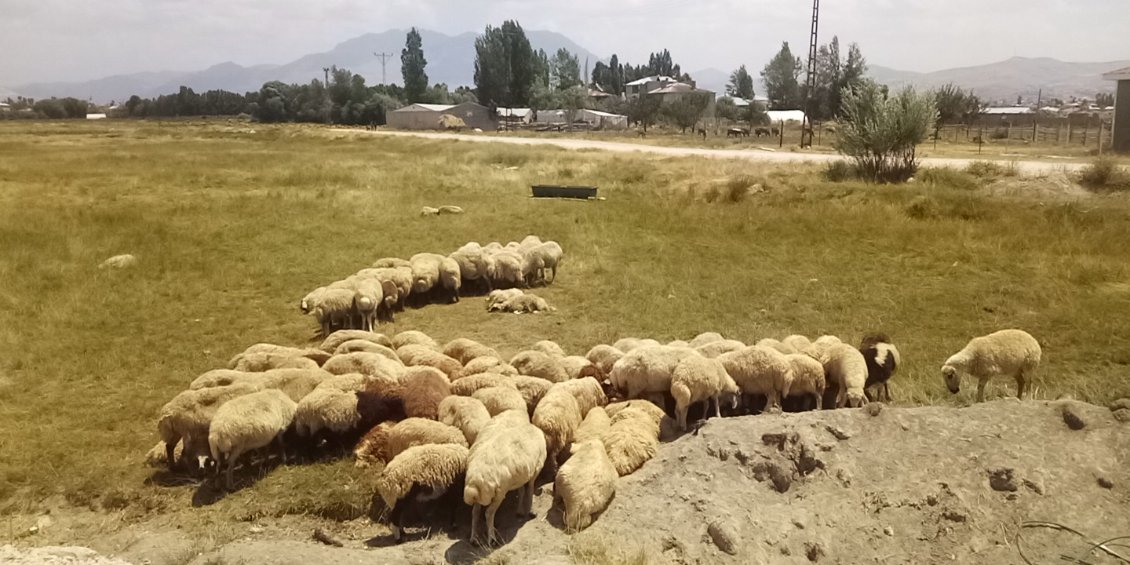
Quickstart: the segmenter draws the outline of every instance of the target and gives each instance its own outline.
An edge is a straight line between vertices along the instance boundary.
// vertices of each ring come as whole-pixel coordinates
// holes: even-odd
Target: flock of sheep
[[[418,305],[437,299],[452,302],[459,302],[461,288],[467,285],[478,285],[486,291],[548,284],[556,278],[557,268],[563,256],[562,247],[555,241],[544,241],[532,234],[519,242],[509,242],[506,246],[494,241],[482,247],[476,242],[469,242],[447,256],[433,253],[419,253],[406,260],[398,258],[384,258],[346,278],[316,289],[305,296],[300,303],[301,312],[314,315],[326,336],[335,329],[356,329],[372,331],[382,319],[392,321],[395,311],[402,311],[411,296]],[[548,306],[534,298],[518,298],[525,293],[519,292],[508,295],[514,300],[512,304],[499,303],[497,310],[515,312],[548,310]]]
[[[374,465],[377,490],[387,508],[394,539],[401,542],[406,510],[422,503],[445,505],[452,516],[461,503],[472,507],[471,541],[482,544],[496,543],[494,516],[509,491],[520,491],[519,515],[530,516],[535,480],[544,473],[553,477],[555,504],[561,504],[567,531],[585,529],[611,502],[618,477],[632,473],[655,455],[661,438],[688,429],[688,411],[697,404],[733,413],[859,406],[876,397],[890,399],[887,383],[901,362],[899,352],[884,335],[869,335],[858,348],[826,335],[814,340],[794,335],[781,340],[765,339],[752,346],[711,332],[663,345],[654,340],[629,338],[593,347],[584,355],[569,355],[553,341],[541,341],[505,360],[496,349],[463,337],[442,345],[420,331],[405,331],[390,338],[370,331],[346,329],[329,334],[318,348],[296,348],[256,343],[230,361],[229,368],[205,372],[161,409],[158,426],[162,442],[150,454],[151,461],[164,460],[171,468],[226,467],[228,488],[238,459],[244,454],[276,444],[282,460],[297,452],[316,457],[351,448],[359,466]],[[986,381],[996,375],[1016,378],[1021,392],[1041,360],[1039,345],[1023,330],[1006,330],[976,339],[945,362],[942,372],[948,388],[957,393],[963,373],[979,379],[979,401]]]

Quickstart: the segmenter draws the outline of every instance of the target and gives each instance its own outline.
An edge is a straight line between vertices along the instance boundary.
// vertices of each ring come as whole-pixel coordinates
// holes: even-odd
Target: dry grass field
[[[351,461],[280,467],[251,488],[191,510],[196,491],[142,465],[143,454],[156,442],[156,410],[197,376],[254,343],[310,344],[317,325],[296,308],[306,291],[364,268],[380,256],[451,251],[467,241],[518,240],[531,233],[560,241],[566,252],[557,283],[537,291],[558,309],[555,313],[518,316],[486,313],[481,298],[407,311],[381,332],[421,329],[442,341],[465,335],[510,353],[541,339],[555,339],[572,353],[625,335],[684,340],[709,329],[750,343],[767,336],[836,334],[853,343],[868,331],[886,331],[900,348],[905,362],[891,387],[899,405],[969,403],[969,386],[956,399],[946,392],[937,368],[971,337],[1006,327],[1022,327],[1041,339],[1047,359],[1035,386],[1038,399],[1068,395],[1096,403],[1130,395],[1130,210],[1125,196],[1034,193],[1032,197],[995,197],[987,185],[1011,181],[955,171],[925,174],[912,186],[879,186],[825,181],[816,167],[759,167],[749,163],[377,137],[310,127],[214,122],[0,123],[0,514],[32,512],[48,497],[138,517],[158,512],[193,512],[185,528],[292,513],[344,518],[364,514],[372,487]],[[598,185],[606,201],[580,202],[530,199],[529,185],[542,182]],[[100,261],[119,252],[136,254],[139,265],[122,271],[98,270]],[[462,205],[462,216],[420,217],[420,207]],[[990,396],[1013,394],[1013,383],[995,383]]]

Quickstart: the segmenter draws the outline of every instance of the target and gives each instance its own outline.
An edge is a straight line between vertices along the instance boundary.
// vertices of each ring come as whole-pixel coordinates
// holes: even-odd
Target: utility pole
[[[328,67],[324,67],[323,69],[325,77],[324,88],[328,88],[329,84],[328,75],[330,68]]]
[[[329,87],[328,74],[330,70],[330,67],[324,67],[323,69],[325,77],[325,82],[323,86],[324,98],[324,105],[329,106],[330,102]],[[330,112],[326,112],[324,118],[326,123],[330,123]]]
[[[813,10],[811,28],[807,70],[806,86],[803,106],[804,115],[802,123],[801,147],[810,147],[812,143],[812,124],[809,116],[811,109],[811,98],[815,86],[816,62],[818,43],[819,0],[813,0]]]
[[[1038,126],[1042,104],[1042,87],[1038,92],[1038,97],[1036,105],[1035,113],[1033,115],[1033,133],[1032,144],[1036,143],[1036,139],[1038,130]]]
[[[379,52],[381,53],[374,52],[374,55],[381,60],[382,72],[382,84],[387,84],[386,73],[386,65],[388,59],[395,55],[392,53]]]

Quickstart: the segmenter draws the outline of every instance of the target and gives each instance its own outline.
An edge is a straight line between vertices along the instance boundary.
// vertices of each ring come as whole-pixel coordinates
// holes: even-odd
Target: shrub
[[[876,182],[904,182],[915,174],[919,165],[916,155],[916,146],[924,141],[934,126],[937,112],[933,98],[928,94],[919,94],[909,86],[893,96],[887,97],[878,84],[868,81],[851,88],[844,88],[842,108],[844,122],[834,146],[839,152],[852,158],[861,177]]]
[[[825,179],[831,182],[842,182],[858,178],[858,173],[853,165],[847,161],[841,160],[838,160],[828,163],[823,172]]]
[[[974,190],[980,187],[980,183],[977,177],[967,172],[945,167],[929,167],[921,170],[919,176],[917,177],[919,181],[932,187],[950,188],[964,190]]]
[[[1130,190],[1130,172],[1118,166],[1117,162],[1112,157],[1099,157],[1094,160],[1079,173],[1079,183],[1092,190],[1123,191]]]

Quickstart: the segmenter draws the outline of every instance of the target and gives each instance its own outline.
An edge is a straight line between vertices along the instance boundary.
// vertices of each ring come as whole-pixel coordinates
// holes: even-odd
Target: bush
[[[980,181],[977,177],[967,172],[945,167],[929,167],[921,170],[917,180],[932,187],[950,188],[964,190],[974,190],[980,187]]]
[[[934,126],[937,112],[933,98],[928,94],[918,94],[911,86],[888,98],[878,84],[868,81],[854,87],[844,88],[842,108],[844,123],[835,144],[837,150],[855,161],[857,171],[862,178],[876,182],[904,182],[915,174],[919,165],[916,155],[916,146],[924,141]]]
[[[990,179],[994,179],[1002,177],[1012,177],[1017,175],[1017,167],[1015,162],[1011,161],[1006,165],[991,161],[986,161],[982,160],[972,162],[966,168],[964,172],[979,178]]]
[[[1120,191],[1130,191],[1130,173],[1123,168],[1118,166],[1117,162],[1111,157],[1100,157],[1094,160],[1079,173],[1079,181],[1081,185],[1093,190]]]
[[[852,164],[843,160],[838,160],[828,163],[823,172],[824,178],[831,182],[842,182],[858,178],[858,173]]]

